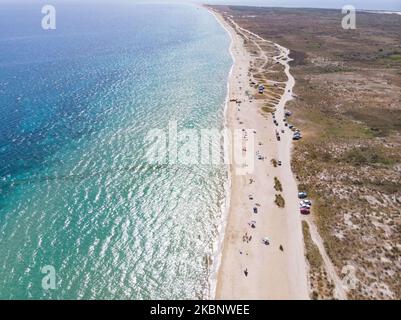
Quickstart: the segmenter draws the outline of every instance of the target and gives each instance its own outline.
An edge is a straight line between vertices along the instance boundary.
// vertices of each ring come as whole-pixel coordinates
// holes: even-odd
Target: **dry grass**
[[[269,106],[264,106],[260,108],[262,109],[261,110],[266,113],[271,113],[275,112],[275,108],[273,108]]]
[[[276,191],[282,192],[283,190],[282,185],[280,181],[277,177],[274,177],[274,187]]]
[[[285,207],[285,201],[281,194],[276,194],[275,197],[275,203],[278,207],[283,208]]]
[[[311,238],[308,223],[302,220],[302,227],[303,235],[305,246],[306,257],[309,265],[309,270],[310,286],[311,298],[315,300],[319,299],[333,299],[333,293],[334,285],[329,281],[326,273],[324,268],[324,264],[318,248]]]

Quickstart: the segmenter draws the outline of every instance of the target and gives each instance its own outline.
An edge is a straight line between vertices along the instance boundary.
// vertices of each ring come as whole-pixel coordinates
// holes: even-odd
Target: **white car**
[[[300,202],[300,208],[303,208],[310,209],[312,204],[310,200],[304,200]]]

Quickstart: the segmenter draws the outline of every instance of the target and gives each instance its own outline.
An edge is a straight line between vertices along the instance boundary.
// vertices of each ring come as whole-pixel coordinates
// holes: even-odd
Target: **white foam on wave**
[[[218,273],[221,263],[225,233],[231,201],[231,185],[232,187],[231,170],[227,165],[226,175],[227,173],[227,179],[224,183],[224,200],[221,205],[221,209],[222,217],[221,222],[218,227],[218,236],[213,246],[212,261],[208,282],[209,282],[209,299],[215,299]],[[212,10],[207,10],[213,15],[217,21],[228,34],[230,38],[230,46],[229,51],[233,62],[227,78],[227,91],[224,108],[224,128],[228,128],[228,121],[227,123],[228,115],[229,96],[230,88],[230,81],[233,71],[235,63],[235,57],[232,51],[234,40],[231,34],[224,24],[223,24]],[[228,154],[229,145],[224,144],[224,154]]]

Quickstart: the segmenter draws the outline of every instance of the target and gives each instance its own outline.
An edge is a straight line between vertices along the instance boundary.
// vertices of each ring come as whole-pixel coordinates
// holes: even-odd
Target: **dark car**
[[[258,211],[256,207],[255,208],[254,206],[253,211],[255,214],[259,212]]]
[[[310,210],[306,208],[301,208],[300,211],[301,214],[306,215],[310,214]]]
[[[303,192],[299,192],[298,194],[298,198],[300,199],[304,199],[307,198],[307,193],[302,191]]]

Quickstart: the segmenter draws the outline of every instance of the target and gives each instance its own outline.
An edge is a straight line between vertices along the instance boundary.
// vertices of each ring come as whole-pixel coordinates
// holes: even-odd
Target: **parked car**
[[[306,208],[301,208],[300,211],[301,214],[306,215],[310,214],[310,210]]]
[[[259,212],[258,211],[256,207],[255,208],[254,206],[253,211],[255,214]]]
[[[307,193],[302,191],[303,192],[299,192],[298,194],[298,198],[300,199],[304,199],[307,198]]]
[[[295,132],[293,135],[294,140],[298,140],[302,138],[302,136],[299,132]]]

